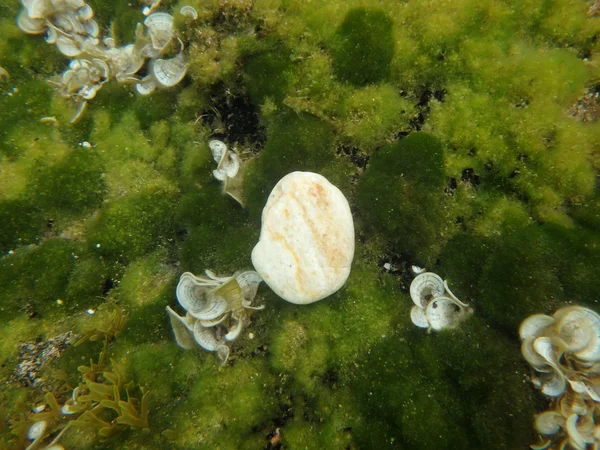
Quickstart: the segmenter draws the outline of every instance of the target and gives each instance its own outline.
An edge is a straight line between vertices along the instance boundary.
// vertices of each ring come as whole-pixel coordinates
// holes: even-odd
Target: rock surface
[[[292,172],[280,180],[271,193],[262,214],[262,226],[260,238],[252,253],[252,261],[256,270],[274,292],[287,301],[298,304],[308,304],[322,299],[337,291],[345,282],[349,275],[354,253],[354,226],[349,204],[341,191],[322,176],[311,172]]]

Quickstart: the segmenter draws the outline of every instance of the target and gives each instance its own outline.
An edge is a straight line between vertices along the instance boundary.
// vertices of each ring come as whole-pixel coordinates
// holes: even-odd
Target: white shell
[[[50,26],[47,29],[47,34],[45,39],[47,43],[51,44],[55,44],[58,38],[58,33],[54,27]]]
[[[196,9],[189,5],[185,5],[180,8],[180,14],[193,20],[199,19],[198,18],[198,13]]]
[[[541,356],[534,348],[533,344],[536,338],[532,337],[529,337],[522,342],[521,347],[521,351],[522,355],[527,362],[536,370],[540,372],[549,372],[553,370],[551,366],[547,363],[546,359]]]
[[[561,428],[565,425],[565,420],[559,412],[553,411],[546,411],[535,416],[534,426],[537,432],[541,434],[548,435],[553,435],[559,432]]]
[[[33,423],[27,432],[27,439],[30,440],[34,440],[38,439],[43,436],[43,435],[46,430],[47,426],[47,422],[45,421],[39,421],[34,423]]]
[[[415,305],[411,310],[410,315],[412,323],[418,327],[423,328],[429,328],[429,323],[425,314],[425,311],[421,308]]]
[[[186,74],[187,68],[183,54],[179,53],[177,56],[171,59],[161,59],[153,60],[150,65],[150,72],[154,77],[156,81],[160,86],[168,88],[174,86],[180,82]]]
[[[228,304],[226,300],[218,296],[212,294],[209,290],[208,286],[202,278],[195,276],[187,271],[181,277],[176,289],[176,296],[181,306],[190,314],[197,319],[206,320],[215,319],[228,310]]]
[[[554,316],[557,321],[558,334],[567,346],[566,351],[575,355],[578,359],[588,362],[595,362],[600,361],[600,315],[590,309],[577,306],[562,308],[556,312]]]
[[[464,308],[453,299],[448,297],[436,297],[430,301],[425,310],[425,315],[431,329],[438,331],[444,329],[450,329],[456,327],[465,317],[468,311]]]
[[[29,34],[39,34],[44,33],[47,27],[43,19],[36,19],[32,18],[28,15],[27,10],[23,9],[17,16],[17,23],[19,28],[23,31]]]
[[[87,34],[92,37],[97,38],[99,35],[100,31],[99,26],[96,21],[92,20],[90,20],[84,24],[84,28]]]
[[[198,320],[194,326],[193,334],[196,341],[201,347],[208,351],[215,351],[221,343],[215,338],[214,332],[212,328],[204,328]]]
[[[586,430],[581,430],[578,424],[580,418],[577,414],[573,414],[567,418],[566,423],[566,430],[569,438],[569,442],[575,449],[580,450],[586,450],[588,444],[594,443],[594,438],[592,434]]]
[[[191,349],[195,347],[195,341],[193,335],[188,326],[185,319],[172,310],[168,305],[166,308],[166,310],[169,316],[171,325],[173,329],[175,336],[176,341],[179,346],[185,349]]]
[[[32,19],[46,19],[52,12],[52,7],[49,1],[45,0],[29,0],[25,6],[28,14]]]
[[[135,86],[138,93],[142,95],[148,95],[156,89],[156,85],[155,80],[153,76],[149,75],[144,78],[138,83]]]
[[[211,140],[208,144],[213,156],[213,158],[217,164],[217,169],[212,172],[215,178],[221,181],[225,181],[227,177],[232,178],[236,176],[240,168],[240,161],[238,155],[233,150],[229,150],[226,144],[218,140]]]
[[[232,320],[235,320],[235,325],[229,329],[227,334],[225,336],[225,340],[229,342],[233,341],[234,340],[238,338],[241,332],[243,324],[242,320],[233,318],[235,319]]]
[[[230,352],[229,347],[225,345],[219,345],[216,349],[217,355],[220,360],[221,360],[223,365],[226,363]]]
[[[562,373],[555,371],[551,372],[551,374],[547,374],[542,381],[541,389],[542,393],[548,396],[553,397],[560,397],[565,392],[566,388],[566,380]]]
[[[542,331],[547,327],[553,324],[556,321],[553,317],[542,314],[535,314],[530,316],[523,321],[520,326],[519,331],[520,338],[523,340],[527,339],[531,337],[539,337]]]
[[[72,57],[80,55],[82,52],[77,42],[70,38],[64,35],[58,35],[56,42],[57,49],[66,56]]]
[[[425,309],[432,298],[438,297],[444,294],[445,290],[443,280],[437,274],[430,272],[420,273],[417,277],[415,277],[410,286],[410,296],[416,306]]]
[[[426,272],[426,269],[412,264],[411,269],[415,275],[418,275],[423,273]]]
[[[83,21],[88,21],[93,18],[94,14],[93,10],[88,4],[84,4],[76,13],[77,17]]]
[[[242,305],[247,308],[251,308],[251,304],[257,292],[260,283],[263,281],[259,274],[255,271],[244,271],[237,275],[236,276],[236,280],[241,288],[244,299]],[[263,310],[264,306],[258,307]]]
[[[263,210],[260,239],[252,252],[252,262],[259,275],[278,296],[292,303],[301,304],[313,303],[332,294],[342,287],[349,275],[354,254],[354,228],[352,216],[348,202],[341,191],[322,176],[311,172],[293,172],[281,179],[273,189]]]
[[[144,21],[144,25],[148,28],[153,47],[159,51],[165,48],[174,35],[173,25],[174,21],[172,16],[167,13],[157,12],[149,15]]]

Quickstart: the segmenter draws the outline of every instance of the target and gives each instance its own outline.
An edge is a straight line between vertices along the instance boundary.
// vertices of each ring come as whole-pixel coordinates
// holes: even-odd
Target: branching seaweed
[[[30,416],[28,420],[15,420],[12,428],[13,434],[33,441],[26,450],[32,450],[49,447],[57,443],[69,428],[82,428],[95,431],[101,439],[106,439],[127,428],[137,428],[149,431],[148,415],[149,411],[149,392],[140,386],[141,395],[139,399],[131,395],[136,383],[127,380],[113,358],[107,358],[108,341],[112,339],[123,329],[124,317],[122,308],[113,303],[109,303],[113,308],[106,321],[99,326],[86,328],[83,337],[74,345],[79,345],[87,340],[94,341],[103,339],[104,345],[96,361],[91,357],[88,365],[81,365],[77,369],[80,375],[80,380],[77,386],[68,392],[67,398],[56,397],[54,393],[48,391],[44,396],[44,406],[42,410]]]
[[[83,335],[75,344],[76,347],[88,340],[93,341],[103,340],[108,341],[114,338],[123,330],[125,322],[124,310],[117,304],[113,302],[103,304],[98,308],[101,310],[106,311],[108,307],[112,307],[114,309],[109,313],[107,313],[107,317],[105,321],[99,325],[84,328]]]

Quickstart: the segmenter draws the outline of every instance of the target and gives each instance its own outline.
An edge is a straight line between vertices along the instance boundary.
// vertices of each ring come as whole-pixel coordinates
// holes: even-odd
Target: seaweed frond
[[[99,310],[105,310],[109,307],[113,308],[111,312],[107,314],[106,319],[99,325],[87,327],[82,331],[83,335],[75,344],[76,347],[88,340],[93,341],[105,340],[106,342],[117,336],[124,329],[125,319],[124,310],[117,304],[113,302],[103,304],[99,308]]]

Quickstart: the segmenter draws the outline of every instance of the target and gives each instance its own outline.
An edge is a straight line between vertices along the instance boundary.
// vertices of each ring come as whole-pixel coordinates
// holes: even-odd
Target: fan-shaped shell
[[[559,309],[554,316],[557,322],[557,329],[559,337],[564,341],[567,347],[566,351],[572,354],[582,361],[591,362],[595,362],[600,361],[600,315],[590,309],[577,306],[573,306]]]
[[[565,425],[565,420],[563,416],[559,413],[555,411],[546,411],[535,416],[534,426],[537,431],[541,434],[546,435],[553,435],[559,432],[561,428]]]
[[[80,55],[82,52],[80,48],[78,43],[74,40],[64,35],[58,35],[56,42],[57,49],[66,56],[73,57]]]
[[[519,330],[520,339],[524,340],[530,338],[539,337],[542,331],[547,327],[553,324],[556,321],[553,317],[542,314],[535,314],[526,318],[521,324]]]
[[[84,27],[86,34],[92,37],[96,38],[99,36],[100,32],[99,26],[97,22],[93,20],[92,20],[85,22]]]
[[[238,338],[240,334],[243,327],[243,322],[241,319],[233,318],[235,322],[235,324],[229,329],[227,334],[225,336],[225,340],[229,342],[230,342]]]
[[[193,20],[199,19],[198,18],[198,13],[196,9],[189,5],[185,5],[180,8],[180,14]]]
[[[156,85],[155,80],[153,76],[150,75],[143,78],[140,82],[135,85],[137,92],[142,95],[148,95],[152,93],[156,89]]]
[[[159,85],[166,88],[174,86],[180,82],[186,74],[187,68],[183,54],[179,53],[177,56],[171,59],[158,59],[153,61],[150,65],[150,72],[154,77]]]
[[[238,155],[233,151],[228,149],[228,147],[223,142],[216,140],[211,140],[208,145],[213,155],[213,159],[217,162],[217,169],[212,172],[215,178],[221,181],[225,181],[227,177],[232,178],[236,176],[240,168],[240,161]]]
[[[567,394],[562,397],[559,402],[559,409],[561,413],[565,418],[571,415],[571,414],[586,415],[588,411],[588,407],[582,397],[571,392],[567,392]]]
[[[425,272],[415,277],[410,286],[410,295],[414,303],[419,307],[425,309],[432,298],[442,296],[445,291],[443,280],[437,274],[430,272]]]
[[[245,271],[236,275],[236,279],[242,291],[242,294],[246,303],[244,306],[250,305],[256,295],[259,285],[263,281],[259,274],[255,271]]]
[[[33,19],[46,19],[52,12],[52,7],[49,1],[45,0],[29,0],[25,6],[28,16]]]
[[[192,332],[189,328],[188,324],[184,318],[180,316],[167,305],[166,310],[170,318],[170,322],[174,332],[176,341],[179,346],[185,349],[190,349],[195,347],[196,345]]]
[[[31,34],[39,34],[44,33],[47,27],[43,19],[36,19],[32,18],[28,15],[27,10],[23,9],[17,16],[17,24],[20,29],[26,33]]]
[[[206,328],[201,325],[200,321],[197,321],[194,326],[193,333],[195,341],[203,348],[208,351],[215,351],[221,343],[215,336],[214,332],[212,328]]]
[[[425,310],[425,315],[431,329],[438,331],[444,329],[448,329],[456,327],[463,319],[468,311],[457,303],[454,299],[447,297],[436,297],[430,301]]]
[[[202,280],[187,271],[181,277],[176,289],[176,296],[181,306],[190,314],[194,317],[201,320],[211,320],[216,318],[228,310],[228,303],[224,299],[209,292],[210,287],[203,284]]]
[[[541,391],[546,395],[552,397],[560,397],[565,392],[566,386],[566,380],[562,373],[553,370],[550,374],[545,374],[543,381],[542,379]]]
[[[423,309],[415,305],[411,310],[410,315],[412,323],[418,327],[423,328],[429,328],[429,324],[427,318]]]
[[[218,165],[224,157],[227,152],[228,148],[226,144],[219,140],[213,139],[208,142],[208,145],[211,151],[214,160]]]
[[[521,347],[521,351],[522,355],[527,362],[536,370],[540,372],[549,372],[553,370],[551,366],[547,363],[546,359],[541,356],[534,348],[533,343],[536,338],[534,337],[528,337],[522,342]]]
[[[144,25],[148,28],[153,47],[159,51],[165,48],[174,35],[173,26],[173,17],[167,13],[157,12],[149,15],[144,21]]]
[[[582,418],[576,414],[573,414],[566,419],[566,430],[569,438],[569,442],[576,450],[585,450],[588,444],[594,443],[593,430]],[[583,423],[578,423],[581,418]]]
[[[76,14],[79,19],[83,21],[88,21],[93,18],[94,14],[93,10],[88,4],[84,4],[77,12]]]

